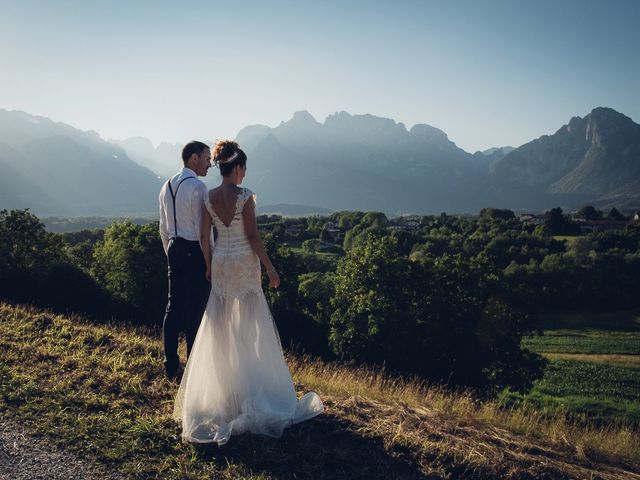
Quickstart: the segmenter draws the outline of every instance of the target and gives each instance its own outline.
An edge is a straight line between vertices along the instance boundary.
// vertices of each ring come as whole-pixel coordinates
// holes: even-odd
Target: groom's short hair
[[[184,164],[186,164],[193,154],[201,155],[204,150],[211,148],[206,144],[202,142],[198,141],[191,141],[184,146],[182,152],[182,159]]]

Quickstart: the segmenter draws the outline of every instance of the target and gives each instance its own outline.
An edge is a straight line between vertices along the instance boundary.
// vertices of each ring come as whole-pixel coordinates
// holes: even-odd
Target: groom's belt
[[[189,244],[196,244],[200,245],[198,240],[189,240],[185,239],[182,237],[177,237],[173,236],[169,238],[169,243],[185,243],[185,242]]]

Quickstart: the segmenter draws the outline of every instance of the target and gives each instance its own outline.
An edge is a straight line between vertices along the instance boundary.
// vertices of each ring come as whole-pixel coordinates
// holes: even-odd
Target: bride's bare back
[[[239,197],[242,192],[241,188],[234,185],[221,185],[209,191],[209,200],[212,210],[223,224],[228,227],[230,226],[236,214],[237,202]]]

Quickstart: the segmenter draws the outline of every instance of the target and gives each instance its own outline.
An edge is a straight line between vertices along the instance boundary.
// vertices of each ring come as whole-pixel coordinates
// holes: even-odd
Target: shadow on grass
[[[276,479],[390,479],[417,479],[440,478],[427,476],[423,474],[410,456],[408,448],[405,453],[396,446],[392,452],[385,450],[382,440],[378,438],[366,438],[355,433],[352,423],[324,413],[325,414],[287,429],[279,440],[259,435],[244,434],[230,439],[229,443],[221,447],[214,445],[193,446],[201,460],[215,462],[220,468],[225,468],[227,464],[242,464],[254,474],[264,474]]]
[[[640,331],[640,309],[634,307],[634,309],[606,312],[582,311],[564,311],[560,310],[543,312],[540,316],[541,328],[549,330],[567,329],[576,330],[587,330],[591,329],[621,331],[624,332],[636,332]]]

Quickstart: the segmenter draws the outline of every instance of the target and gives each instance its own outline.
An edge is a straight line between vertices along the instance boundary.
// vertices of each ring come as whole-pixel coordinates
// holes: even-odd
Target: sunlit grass
[[[544,357],[550,360],[570,360],[584,362],[589,362],[606,364],[633,367],[640,369],[640,355],[624,354],[593,354],[571,353],[543,353]]]
[[[587,449],[603,455],[619,456],[634,462],[640,462],[640,433],[636,426],[615,423],[591,425],[587,422],[572,422],[567,415],[567,409],[555,408],[552,413],[535,407],[532,403],[523,403],[507,409],[501,401],[478,402],[467,392],[456,393],[439,386],[430,386],[415,379],[403,379],[386,375],[382,372],[366,368],[352,368],[311,359],[289,358],[289,362],[298,381],[308,387],[344,396],[357,395],[389,404],[403,404],[414,408],[435,411],[449,417],[482,422],[518,433],[572,445],[577,449]]]
[[[615,468],[640,463],[639,431],[627,425],[575,423],[557,409],[552,416],[525,403],[506,408],[499,401],[479,402],[466,392],[455,392],[411,378],[394,377],[381,370],[326,362],[301,356],[287,356],[294,378],[300,390],[316,390],[326,403],[326,414],[292,428],[278,441],[250,435],[237,437],[224,448],[187,446],[179,441],[180,427],[170,418],[176,386],[163,378],[161,343],[155,335],[133,328],[111,325],[96,326],[80,319],[54,315],[36,310],[0,304],[0,414],[18,418],[23,426],[44,435],[65,448],[74,450],[136,478],[260,478],[413,478],[430,475],[436,478],[483,478],[490,477],[537,478],[588,477],[593,464],[603,462]],[[553,463],[545,462],[548,449],[553,449]]]

